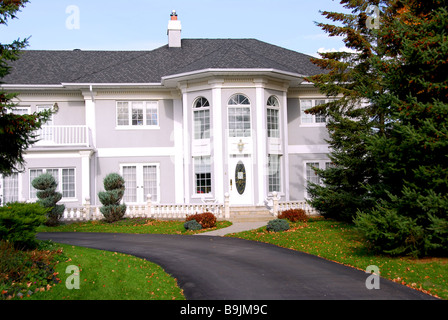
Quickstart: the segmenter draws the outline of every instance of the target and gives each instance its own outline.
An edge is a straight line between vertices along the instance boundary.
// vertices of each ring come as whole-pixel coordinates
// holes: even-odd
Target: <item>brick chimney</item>
[[[181,46],[181,23],[178,19],[178,18],[177,14],[175,10],[173,10],[171,16],[171,18],[168,25],[168,46],[170,47],[177,48],[175,47],[180,48]]]

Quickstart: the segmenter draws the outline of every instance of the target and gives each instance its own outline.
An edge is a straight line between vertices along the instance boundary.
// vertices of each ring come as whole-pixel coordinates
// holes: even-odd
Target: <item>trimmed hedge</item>
[[[196,220],[204,229],[211,228],[215,227],[216,225],[217,220],[214,214],[213,214],[209,212],[204,212],[206,213],[190,215],[186,217],[186,221]]]
[[[288,209],[290,210],[286,210],[280,213],[278,216],[279,219],[285,219],[290,221],[291,222],[295,222],[299,221],[306,222],[308,221],[308,217],[303,209]]]

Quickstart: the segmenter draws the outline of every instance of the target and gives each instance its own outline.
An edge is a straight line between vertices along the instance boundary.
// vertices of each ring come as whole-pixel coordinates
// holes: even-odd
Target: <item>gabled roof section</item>
[[[12,63],[11,73],[1,80],[4,84],[19,85],[58,85],[63,83],[78,84],[92,83],[97,84],[103,83],[114,84],[127,83],[125,84],[161,83],[163,77],[209,69],[271,69],[308,76],[321,73],[322,70],[310,62],[310,56],[253,39],[182,39],[182,48],[170,48],[166,45],[151,51],[83,51],[79,50],[69,51],[24,51],[19,60]]]

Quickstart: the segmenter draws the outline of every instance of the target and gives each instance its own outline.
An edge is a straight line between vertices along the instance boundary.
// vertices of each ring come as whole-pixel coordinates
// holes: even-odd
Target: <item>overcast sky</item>
[[[9,43],[18,38],[25,38],[31,36],[29,49],[36,50],[151,50],[167,44],[167,27],[171,11],[175,9],[182,24],[182,38],[253,38],[300,52],[313,55],[319,50],[339,49],[344,46],[342,38],[329,38],[314,22],[329,22],[318,12],[321,10],[342,12],[346,11],[337,0],[155,0],[32,0],[18,15],[18,19],[12,20],[5,26],[0,26],[0,43]]]

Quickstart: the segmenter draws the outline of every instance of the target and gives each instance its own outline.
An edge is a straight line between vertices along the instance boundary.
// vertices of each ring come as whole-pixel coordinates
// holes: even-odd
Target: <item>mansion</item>
[[[208,201],[222,203],[227,192],[231,206],[261,206],[274,191],[285,201],[307,199],[307,181],[318,181],[312,167],[325,168],[329,163],[326,118],[304,113],[310,108],[327,100],[305,77],[321,73],[321,69],[311,63],[310,56],[253,39],[182,39],[180,21],[174,11],[168,24],[168,44],[152,51],[24,51],[1,84],[3,90],[19,93],[14,112],[25,114],[52,108],[57,111],[38,133],[39,141],[26,151],[24,170],[7,177],[0,177],[0,202],[36,201],[36,191],[31,184],[32,179],[43,173],[51,173],[56,179],[66,207],[82,205],[87,198],[94,205],[99,205],[98,192],[103,191],[103,178],[113,172],[121,174],[126,181],[125,204],[143,204],[150,193],[153,203],[187,204]]]

